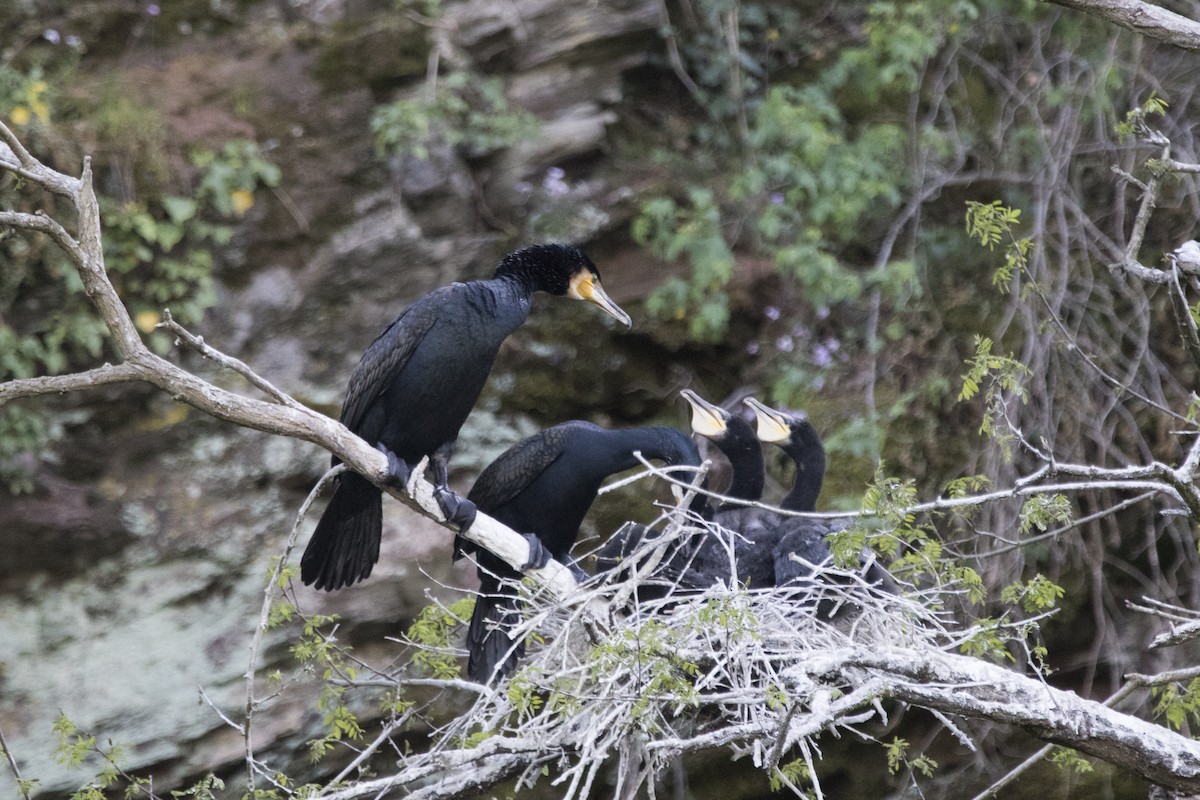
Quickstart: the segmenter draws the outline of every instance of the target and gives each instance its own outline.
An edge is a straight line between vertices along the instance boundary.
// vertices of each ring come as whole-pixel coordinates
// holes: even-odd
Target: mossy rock
[[[367,85],[373,92],[382,92],[426,73],[430,45],[425,28],[403,16],[380,16],[342,20],[334,25],[322,46],[313,69],[313,74],[327,90],[351,89]]]

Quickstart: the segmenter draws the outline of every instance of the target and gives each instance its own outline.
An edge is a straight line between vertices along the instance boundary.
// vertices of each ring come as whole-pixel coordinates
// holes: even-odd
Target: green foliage
[[[960,652],[978,658],[986,658],[996,661],[1016,661],[1007,647],[1008,637],[1002,635],[1002,622],[992,618],[981,618],[975,622],[975,630],[971,636],[960,645]]]
[[[1026,582],[1015,581],[1004,588],[1001,593],[1001,600],[1006,603],[1019,606],[1028,613],[1040,613],[1056,607],[1058,602],[1064,595],[1064,589],[1040,574]]]
[[[783,29],[800,33],[794,49],[823,49],[825,43],[804,41],[805,29],[796,9],[787,4],[702,0],[696,6],[697,27],[675,32],[684,37],[683,56],[704,97],[704,109],[723,126],[697,126],[697,138],[729,154],[714,171],[701,172],[674,197],[645,201],[631,226],[634,238],[667,260],[681,260],[691,268],[690,278],[670,280],[656,295],[650,309],[665,318],[688,319],[688,333],[699,341],[716,341],[724,332],[728,318],[726,286],[735,248],[770,260],[780,274],[803,290],[807,302],[820,307],[857,300],[868,285],[901,302],[919,291],[915,265],[906,259],[884,264],[867,273],[850,265],[843,253],[861,246],[864,231],[882,223],[898,208],[907,185],[910,133],[885,113],[867,119],[853,112],[860,106],[872,107],[916,88],[923,66],[977,14],[975,4],[964,0],[911,3],[878,2],[869,4],[862,42],[837,49],[835,58],[808,82],[784,71],[790,80],[767,82],[764,70],[774,68],[783,52],[773,47]],[[744,131],[736,145],[728,140],[723,125],[737,120]],[[728,27],[735,16],[736,50]]]
[[[219,794],[225,787],[224,782],[210,773],[186,789],[172,791],[171,796],[175,798],[194,798],[194,800],[217,800]]]
[[[475,599],[467,597],[462,599],[447,607],[432,605],[424,607],[407,631],[407,638],[419,646],[411,662],[424,673],[439,679],[452,679],[460,677],[461,670],[452,648],[452,639],[457,633],[464,620],[470,619]]]
[[[81,730],[64,714],[60,713],[53,726],[53,731],[59,739],[54,758],[69,768],[80,768],[89,758],[94,757],[99,761],[99,767],[93,778],[70,795],[71,800],[107,800],[106,790],[115,789],[119,783],[124,783],[123,796],[129,798],[139,795],[153,797],[151,779],[130,775],[119,765],[124,759],[124,747],[118,743],[108,742],[107,746],[97,745],[97,736]],[[205,784],[210,790],[220,783],[210,776],[194,786],[195,792],[187,794],[201,798],[211,797],[211,791],[205,795]]]
[[[322,723],[326,732],[321,738],[308,742],[307,746],[310,760],[316,763],[331,750],[336,742],[360,739],[364,733],[355,715],[344,702],[346,688],[341,686],[325,685],[318,700],[318,708],[322,713]]]
[[[1060,746],[1055,746],[1049,758],[1050,762],[1061,769],[1079,776],[1094,772],[1094,765],[1075,750]]]
[[[729,640],[735,640],[747,637],[757,640],[759,623],[757,618],[746,604],[744,598],[735,595],[727,597],[708,599],[699,607],[691,621],[692,630],[720,631]]]
[[[692,270],[690,280],[670,279],[652,293],[646,307],[659,316],[682,320],[686,318],[689,334],[698,341],[718,341],[725,330],[729,318],[728,299],[724,290],[734,272],[735,258],[721,231],[721,214],[712,191],[698,187],[688,190],[688,204],[682,207],[670,198],[653,198],[643,202],[640,212],[632,226],[633,240],[666,261],[686,260]]]
[[[976,354],[966,361],[970,368],[962,377],[963,386],[958,397],[960,401],[971,400],[986,383],[985,400],[985,412],[978,432],[994,439],[1001,447],[1005,457],[1011,460],[1015,436],[1000,424],[1004,421],[1008,398],[1013,395],[1024,403],[1028,401],[1028,392],[1022,383],[1031,373],[1030,369],[1011,356],[999,356],[992,354],[992,339],[976,335],[974,339]]]
[[[53,731],[58,739],[58,746],[55,754],[56,760],[70,768],[80,767],[85,759],[95,748],[95,736],[85,736],[66,715],[60,713],[53,724]]]
[[[200,149],[191,154],[191,162],[200,172],[200,179],[193,198],[162,198],[168,218],[177,223],[189,220],[195,215],[195,203],[210,207],[223,217],[240,216],[254,204],[253,192],[261,186],[272,187],[279,185],[282,175],[278,167],[268,159],[255,142],[244,140],[235,140],[227,143],[217,152]]]
[[[1055,495],[1034,495],[1028,498],[1023,505],[1020,515],[1019,528],[1021,534],[1028,534],[1035,528],[1040,531],[1046,531],[1052,523],[1064,524],[1070,521],[1072,513],[1072,505],[1066,496],[1059,494]]]
[[[291,646],[292,654],[297,660],[306,665],[324,666],[329,665],[340,667],[344,662],[344,658],[337,648],[332,638],[323,634],[319,629],[323,626],[336,623],[339,619],[337,615],[315,615],[306,618],[301,639]]]
[[[169,306],[175,319],[184,324],[196,323],[215,300],[212,251],[230,241],[234,231],[232,220],[253,205],[255,188],[277,185],[281,175],[253,142],[233,141],[217,152],[197,151],[191,157],[196,170],[196,187],[190,196],[148,193],[141,199],[120,201],[100,196],[105,261],[110,279],[151,347],[162,353],[170,346],[169,336],[155,332],[161,310]],[[44,238],[12,234],[0,237],[0,260],[6,267],[0,277],[0,380],[61,373],[93,363],[102,357],[108,333],[84,293],[81,280],[64,255]],[[49,429],[31,416],[11,407],[0,410],[0,480],[13,492],[30,490],[25,469],[16,468],[14,458],[21,453],[36,453],[50,443]]]
[[[669,699],[678,704],[693,706],[699,701],[693,680],[701,673],[699,665],[680,656],[676,633],[668,626],[656,620],[651,619],[638,626],[626,629],[593,647],[588,659],[590,675],[596,680],[619,669],[629,670],[639,677],[638,697],[633,706],[633,714],[645,728],[650,729],[654,724],[645,715],[653,702]],[[721,611],[713,610],[713,614],[720,615]]]
[[[1173,683],[1152,687],[1151,694],[1155,700],[1154,715],[1165,719],[1169,727],[1181,731],[1185,723],[1194,726],[1200,724],[1200,677],[1189,682],[1185,687],[1178,683]]]
[[[1123,121],[1115,126],[1115,132],[1120,141],[1124,141],[1138,134],[1146,128],[1146,119],[1151,116],[1160,116],[1164,114],[1169,106],[1166,100],[1158,96],[1156,92],[1152,91],[1146,101],[1139,107],[1128,111]]]
[[[53,91],[40,66],[34,66],[25,73],[5,63],[0,63],[0,115],[20,129],[34,124],[47,125],[51,122]]]
[[[17,456],[23,453],[37,453],[53,439],[51,432],[41,417],[19,406],[10,405],[0,408],[0,482],[14,495],[33,491],[34,485],[27,469],[17,461]],[[2,341],[6,330],[0,327],[0,353],[4,352]]]
[[[1005,264],[993,274],[993,285],[1007,293],[1016,274],[1026,269],[1033,242],[1030,238],[1018,239],[1011,233],[1019,221],[1021,210],[1007,207],[1001,201],[997,200],[989,204],[967,201],[966,224],[969,236],[990,250],[1003,239],[1007,238],[1009,242],[1005,249]]]
[[[522,719],[527,719],[533,717],[541,710],[545,703],[545,698],[538,687],[524,670],[518,672],[510,679],[507,689],[508,698],[517,716]]]
[[[289,601],[283,600],[272,604],[269,610],[267,628],[268,630],[272,630],[290,622],[296,617],[297,611],[296,607]]]
[[[889,772],[894,775],[903,768],[913,771],[919,772],[927,777],[932,777],[937,768],[937,762],[925,755],[921,755],[913,759],[908,759],[908,751],[911,743],[901,737],[893,737],[892,741],[885,745],[888,768]]]
[[[989,204],[972,201],[967,201],[966,222],[968,234],[991,251],[1018,222],[1022,211],[1006,207],[999,199]]]
[[[318,699],[317,706],[322,715],[324,735],[307,743],[309,758],[315,762],[330,752],[337,742],[361,738],[363,731],[354,714],[344,701],[346,686],[327,682],[336,677],[352,681],[356,675],[356,670],[343,649],[337,645],[333,635],[320,631],[323,626],[334,624],[338,618],[333,615],[315,615],[306,619],[300,640],[292,646],[292,654],[309,669],[320,670],[322,678],[327,681]]]
[[[175,318],[183,324],[195,323],[215,300],[212,278],[213,247],[229,243],[234,231],[228,219],[245,212],[253,203],[256,187],[277,185],[281,175],[252,142],[237,141],[226,144],[219,152],[197,151],[191,158],[198,171],[197,186],[192,196],[152,195],[140,200],[121,201],[100,197],[106,267],[111,279],[142,333],[151,333],[162,309],[169,306]],[[58,373],[101,356],[107,333],[83,293],[82,284],[60,251],[29,242],[23,236],[0,241],[0,256],[8,256],[12,267],[0,283],[0,379]],[[161,351],[170,343],[164,334],[151,336],[151,344]],[[51,310],[33,316],[24,313],[24,306],[31,303]],[[47,289],[65,292],[66,297],[46,300]]]
[[[803,759],[797,759],[780,765],[769,776],[770,787],[773,792],[779,792],[788,786],[796,787],[811,780],[811,774],[807,762]],[[805,792],[803,796],[809,798],[812,794]]]
[[[964,498],[972,494],[986,491],[992,484],[992,480],[985,475],[971,475],[951,480],[946,486],[945,491],[946,496],[953,499]]]
[[[510,146],[535,133],[539,123],[532,114],[510,104],[505,96],[502,81],[465,72],[455,72],[440,79],[432,92],[425,91],[415,97],[399,100],[376,107],[370,125],[377,152],[382,155],[410,155],[421,159],[428,158],[430,145],[439,142],[461,149],[468,157],[476,157]]]

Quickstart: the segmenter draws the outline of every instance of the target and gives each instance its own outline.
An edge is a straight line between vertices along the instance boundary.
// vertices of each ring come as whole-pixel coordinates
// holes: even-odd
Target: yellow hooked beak
[[[752,397],[748,397],[743,401],[754,410],[756,417],[756,429],[759,440],[766,443],[778,443],[788,440],[791,434],[791,421],[788,416],[766,406]]]
[[[628,327],[632,328],[632,321],[629,315],[610,299],[601,286],[598,278],[587,269],[583,269],[571,278],[567,294],[570,298],[585,300],[595,304],[607,313]]]
[[[690,390],[685,388],[680,393],[692,408],[691,426],[693,431],[698,434],[707,438],[717,438],[725,434],[727,427],[726,419],[720,408],[706,401]]]

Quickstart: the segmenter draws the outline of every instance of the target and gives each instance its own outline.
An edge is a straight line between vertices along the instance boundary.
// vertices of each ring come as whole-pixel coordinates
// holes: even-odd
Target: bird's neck
[[[521,280],[510,276],[506,276],[472,282],[481,290],[472,293],[472,302],[478,309],[480,313],[489,317],[505,318],[509,321],[510,327],[505,336],[524,321],[530,311],[532,290]]]
[[[761,497],[765,487],[765,472],[761,448],[756,444],[724,451],[732,468],[732,479],[726,494],[731,497],[743,500],[757,500]]]
[[[491,280],[500,290],[529,299],[537,291],[541,288],[539,282],[533,273],[521,270],[513,270],[498,275]]]
[[[825,470],[825,459],[823,451],[818,453],[808,453],[798,458],[794,457],[797,470],[792,488],[781,504],[781,508],[792,511],[816,511],[816,503],[821,491]]]

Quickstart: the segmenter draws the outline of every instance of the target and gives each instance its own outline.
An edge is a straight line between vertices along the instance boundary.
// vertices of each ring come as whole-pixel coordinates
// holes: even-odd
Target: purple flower
[[[752,355],[758,355],[760,351],[760,344],[756,341],[750,341],[746,346],[746,350],[747,354]]]
[[[777,205],[781,205],[784,203],[785,199],[784,195],[780,192],[774,192],[769,195],[769,200],[772,204]]]
[[[767,318],[773,321],[777,320],[781,317],[781,312],[779,308],[775,306],[768,306],[764,309],[764,313]]]
[[[73,48],[77,48],[82,45],[82,41],[80,37],[76,35],[68,35],[65,40],[67,45]]]
[[[161,12],[161,9],[159,5],[155,3],[150,3],[146,8],[147,14],[151,16],[159,16]]]
[[[561,196],[569,193],[570,188],[564,179],[565,175],[565,171],[558,167],[550,167],[546,172],[545,176],[542,183],[542,187],[549,196]]]
[[[820,367],[828,367],[832,362],[832,358],[831,351],[822,344],[818,344],[813,350],[813,360],[816,365]]]
[[[48,29],[43,32],[43,38],[52,44],[58,44],[60,41],[60,35],[58,31],[54,29]]]
[[[777,349],[782,352],[791,352],[794,348],[794,344],[793,339],[789,336],[781,336],[776,340],[775,345]]]

